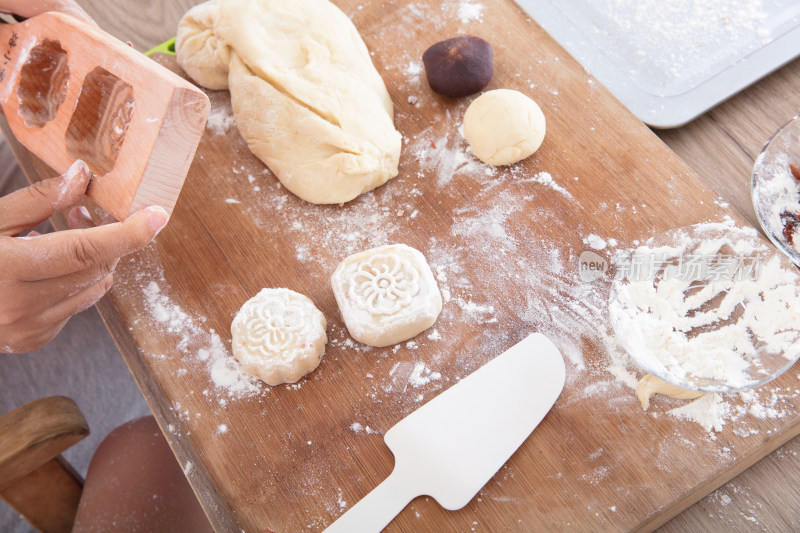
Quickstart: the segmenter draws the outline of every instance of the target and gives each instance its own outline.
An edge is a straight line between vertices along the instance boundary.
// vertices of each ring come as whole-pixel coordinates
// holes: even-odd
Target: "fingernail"
[[[86,191],[89,182],[91,178],[91,172],[86,164],[81,160],[75,160],[65,173],[60,176],[60,180],[57,185],[57,197],[53,200],[52,205],[53,209],[58,210],[64,209],[75,203],[79,197]]]
[[[77,177],[82,176],[80,177],[86,176],[87,182],[91,179],[92,173],[87,164],[82,159],[76,159],[63,175],[63,179],[67,184],[71,184]]]
[[[151,228],[155,232],[154,236],[158,234],[168,222],[169,218],[169,214],[161,206],[151,206],[145,209],[148,213],[148,222]]]

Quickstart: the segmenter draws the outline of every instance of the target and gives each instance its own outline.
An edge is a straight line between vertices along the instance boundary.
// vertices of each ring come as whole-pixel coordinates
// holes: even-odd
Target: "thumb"
[[[91,176],[91,172],[87,165],[81,160],[76,160],[62,176],[40,181],[28,187],[16,191],[0,199],[0,235],[12,236],[34,227],[48,218],[55,212],[62,210],[74,204],[82,197],[86,190]]]

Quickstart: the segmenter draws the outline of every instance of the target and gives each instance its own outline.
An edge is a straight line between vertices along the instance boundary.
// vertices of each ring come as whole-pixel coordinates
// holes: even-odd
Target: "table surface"
[[[704,182],[743,214],[753,225],[758,226],[750,199],[749,179],[754,160],[764,143],[778,127],[800,112],[800,60],[796,60],[684,127],[656,132],[662,140],[692,168]],[[797,530],[800,526],[800,493],[797,488],[800,477],[800,436],[783,446],[664,525],[661,531],[728,530]],[[82,0],[81,4],[105,30],[123,40],[130,41],[136,49],[146,50],[172,37],[180,16],[198,0],[141,0],[109,3],[98,0]]]

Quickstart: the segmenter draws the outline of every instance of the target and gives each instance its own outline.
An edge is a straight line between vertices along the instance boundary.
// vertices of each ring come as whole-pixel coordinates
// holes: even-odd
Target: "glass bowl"
[[[794,264],[800,267],[800,114],[778,130],[765,144],[755,162],[751,182],[751,196],[756,215],[765,233],[778,249],[787,255]],[[790,165],[795,165],[798,178],[793,175]]]
[[[800,356],[800,272],[752,228],[742,228],[724,222],[699,224],[672,230],[655,236],[642,245],[615,258],[615,273],[609,300],[609,316],[618,341],[640,367],[667,382],[685,389],[714,393],[729,393],[759,386],[775,378],[790,368]]]

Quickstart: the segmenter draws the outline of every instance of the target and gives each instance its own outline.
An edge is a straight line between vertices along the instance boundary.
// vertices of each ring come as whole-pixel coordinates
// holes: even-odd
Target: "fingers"
[[[34,326],[34,329],[42,329],[42,325],[37,323],[42,315],[61,302],[97,284],[112,274],[117,262],[116,261],[57,278],[28,282],[6,282],[6,289],[0,293],[4,298],[0,305],[0,327],[18,324],[21,332]]]
[[[113,273],[118,261],[113,261],[94,266],[90,268],[60,277],[28,282],[27,289],[38,296],[37,301],[27,303],[27,313],[38,314],[51,307],[53,303],[62,301],[96,284]]]
[[[115,218],[106,212],[102,217],[99,224],[95,224],[94,221],[86,208],[82,206],[77,206],[70,211],[67,218],[68,223],[71,229],[85,229],[99,225],[106,225],[112,223],[117,222]]]
[[[79,206],[70,210],[67,217],[68,226],[72,229],[87,229],[95,226],[88,211],[85,206]]]
[[[55,337],[63,328],[67,321],[66,319],[44,330],[24,331],[15,328],[13,335],[4,335],[4,328],[0,326],[0,337],[5,339],[0,345],[0,353],[27,353],[39,349]]]
[[[85,288],[47,308],[42,312],[31,317],[28,313],[10,321],[6,320],[0,323],[0,352],[13,353],[26,353],[37,349],[47,343],[60,331],[71,316],[86,309],[94,304],[107,293],[113,283],[113,274],[108,274]]]
[[[52,179],[44,180],[0,198],[0,235],[11,236],[16,235],[39,224],[51,216],[54,212],[62,210],[76,203],[85,193],[91,174],[89,169],[83,161],[77,160],[64,175]]]
[[[40,236],[34,239],[16,240],[14,244],[18,252],[10,259],[13,268],[22,273],[22,281],[34,281],[60,277],[106,263],[110,263],[121,257],[146,246],[167,223],[168,215],[164,209],[154,206],[136,212],[124,221],[86,229],[67,230]]]
[[[92,306],[109,291],[113,283],[113,274],[109,274],[96,283],[73,295],[63,300],[43,313],[40,318],[47,323],[58,323],[68,320],[71,316]]]

